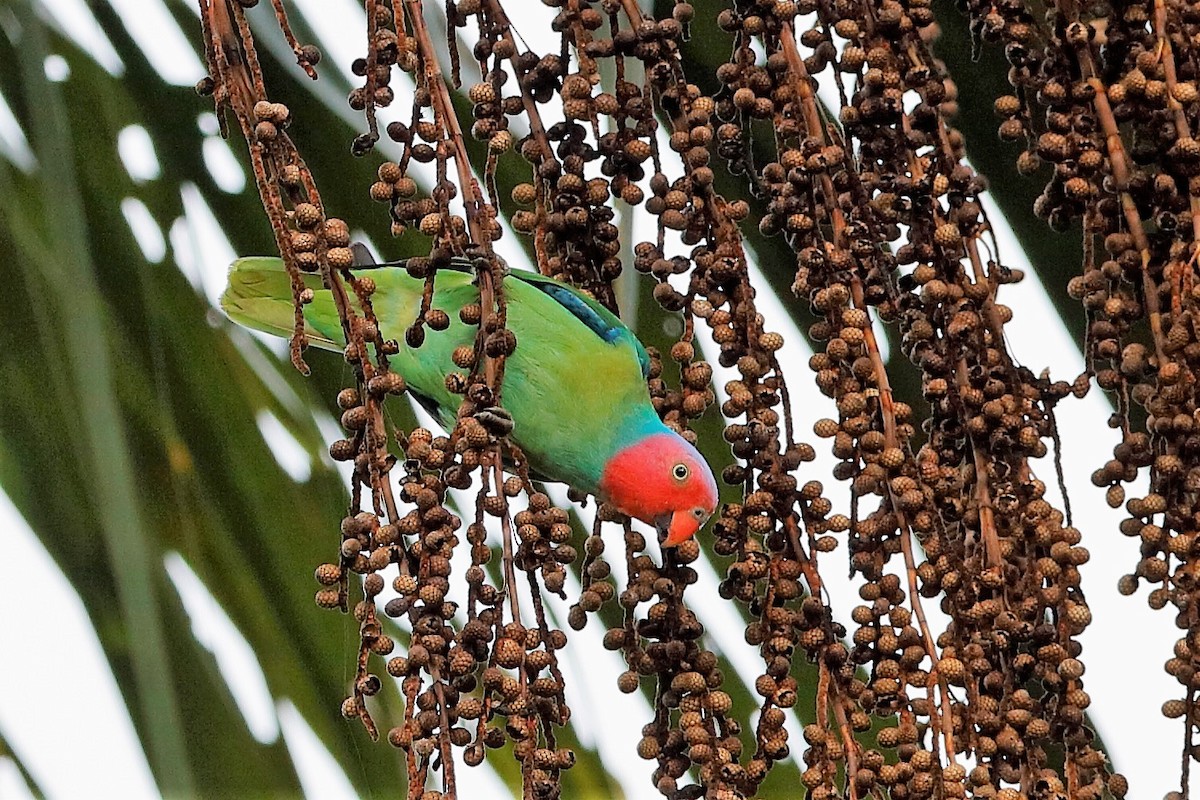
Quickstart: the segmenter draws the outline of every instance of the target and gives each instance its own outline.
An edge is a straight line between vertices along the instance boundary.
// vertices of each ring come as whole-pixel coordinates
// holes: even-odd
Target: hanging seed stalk
[[[635,751],[655,763],[654,786],[665,798],[755,797],[776,764],[797,753],[808,797],[1123,797],[1129,787],[1094,741],[1080,636],[1092,621],[1080,576],[1090,556],[1083,531],[1046,497],[1046,475],[1059,467],[1055,408],[1096,384],[1116,398],[1114,457],[1092,475],[1141,551],[1120,592],[1151,584],[1150,605],[1175,608],[1181,635],[1165,668],[1182,686],[1163,713],[1184,718],[1183,787],[1195,752],[1199,471],[1195,380],[1200,168],[1195,45],[1200,6],[1158,0],[1115,6],[963,2],[980,44],[1003,44],[1014,92],[996,99],[1000,139],[1026,143],[1016,167],[1027,176],[1052,166],[1034,213],[1056,231],[1082,222],[1085,263],[1066,289],[1087,311],[1086,372],[1070,382],[1033,374],[1008,349],[1005,326],[1029,323],[1002,302],[1002,288],[1024,277],[1004,263],[980,199],[988,184],[964,161],[955,85],[938,60],[934,11],[928,0],[731,0],[716,17],[730,55],[711,76],[689,75],[687,35],[698,9],[681,0],[660,20],[631,0],[551,0],[560,50],[536,54],[513,32],[510,1],[456,0],[434,10],[417,0],[366,0],[366,47],[348,103],[366,116],[353,152],[370,158],[381,135],[375,112],[396,100],[395,79],[412,89],[410,120],[384,126],[402,156],[382,163],[368,196],[387,205],[393,235],[427,237],[430,252],[403,267],[426,284],[419,315],[401,343],[381,337],[369,271],[355,268],[347,224],[329,215],[292,139],[292,111],[269,100],[241,4],[201,0],[209,78],[201,87],[236,118],[294,295],[293,363],[305,372],[303,308],[317,285],[333,292],[356,382],[337,396],[347,433],[329,451],[355,468],[337,561],[318,567],[318,605],[349,610],[352,573],[364,594],[352,607],[362,633],[353,686],[342,712],[376,731],[367,700],[380,691],[376,656],[399,682],[406,709],[386,737],[405,752],[409,798],[455,797],[454,763],[480,764],[487,750],[512,742],[527,797],[556,797],[575,756],[555,738],[570,716],[558,657],[570,637],[549,624],[543,593],[561,595],[570,569],[582,579],[567,620],[577,630],[616,600],[603,643],[627,662],[618,689],[645,692],[653,704]],[[662,419],[683,434],[717,402],[713,365],[699,356],[699,336],[730,375],[719,408],[734,461],[721,474],[737,498],[723,506],[713,531],[653,559],[643,535],[605,506],[578,559],[570,516],[531,484],[502,407],[503,362],[518,344],[506,325],[503,269],[491,246],[501,234],[499,164],[520,158],[529,176],[511,188],[513,230],[530,238],[537,270],[579,287],[617,311],[613,282],[625,269],[615,208],[654,219],[656,235],[634,245],[631,264],[683,330],[666,353],[653,352],[647,388]],[[794,256],[791,307],[812,316],[810,373],[837,413],[810,423],[837,461],[831,476],[811,475],[817,449],[797,432],[785,378],[804,380],[759,311],[747,257],[756,237],[779,237]],[[480,329],[473,346],[456,350],[452,387],[464,400],[449,436],[417,428],[394,436],[384,428],[383,399],[405,391],[387,358],[449,324],[450,312]],[[763,671],[742,678],[759,699],[756,715],[737,707],[687,594],[702,547],[728,560],[719,592],[740,606]],[[433,307],[437,272],[466,257],[478,274],[480,301],[457,310]],[[821,575],[843,549],[862,602],[836,620]],[[470,126],[455,113],[460,36],[473,39]],[[621,527],[628,584],[613,582],[602,530]],[[320,55],[291,36],[281,0],[271,4],[300,66],[311,75]],[[426,15],[445,10],[450,72],[443,73]],[[448,508],[448,490],[468,488],[481,480],[470,521]],[[472,565],[452,576],[450,560],[464,530]],[[922,399],[897,397],[901,369],[918,376]],[[466,622],[456,627],[451,582],[466,584]],[[413,630],[399,656],[388,619],[402,616]],[[478,178],[468,157],[466,136],[487,143]],[[833,80],[839,107],[823,110],[815,91]],[[498,520],[501,565],[493,566],[487,518]],[[904,358],[885,362],[881,342],[891,330]],[[1149,473],[1149,491],[1127,500],[1124,486]],[[436,182],[422,188],[412,164],[432,164]],[[950,621],[940,630],[925,607],[936,598]],[[802,720],[804,743],[788,741],[787,719]],[[799,703],[799,681],[815,683],[813,703]],[[528,592],[534,619],[523,619],[517,592]],[[384,569],[396,572],[386,602]]]

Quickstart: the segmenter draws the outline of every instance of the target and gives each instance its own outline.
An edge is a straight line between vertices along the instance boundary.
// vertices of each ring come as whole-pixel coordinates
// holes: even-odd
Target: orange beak
[[[673,513],[661,515],[655,519],[656,528],[658,529],[660,542],[663,547],[674,547],[695,536],[706,520],[697,518],[687,510],[678,510]]]

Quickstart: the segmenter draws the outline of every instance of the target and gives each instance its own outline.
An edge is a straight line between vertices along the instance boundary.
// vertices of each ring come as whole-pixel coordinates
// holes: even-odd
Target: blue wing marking
[[[539,288],[551,296],[561,305],[569,311],[587,327],[605,341],[609,343],[615,342],[620,336],[621,330],[605,320],[580,297],[565,287],[547,284],[542,284]]]
[[[617,344],[623,337],[627,337],[634,347],[643,378],[648,378],[650,369],[650,359],[645,349],[635,335],[625,327],[615,315],[579,294],[575,290],[534,273],[515,272],[510,275],[532,284],[551,297],[596,335],[609,344]]]

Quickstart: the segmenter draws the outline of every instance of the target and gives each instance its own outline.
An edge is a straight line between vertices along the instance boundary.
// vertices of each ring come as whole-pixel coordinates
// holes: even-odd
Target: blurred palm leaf
[[[27,176],[4,164],[5,279],[11,295],[5,311],[15,343],[3,356],[10,377],[3,388],[4,486],[82,597],[105,647],[163,793],[217,795],[295,792],[297,780],[281,743],[263,747],[252,740],[208,654],[196,641],[162,567],[166,552],[180,551],[253,645],[276,695],[289,697],[344,763],[360,762],[366,774],[395,774],[388,752],[360,746],[327,711],[339,705],[341,668],[339,619],[297,612],[311,602],[306,574],[320,558],[322,532],[336,522],[341,490],[334,474],[320,470],[306,487],[296,486],[281,469],[254,425],[257,412],[265,408],[278,416],[312,453],[321,439],[305,407],[285,409],[245,361],[226,333],[209,325],[206,304],[177,270],[148,265],[119,212],[122,197],[139,196],[163,230],[182,214],[179,188],[185,180],[213,186],[201,158],[195,95],[164,85],[118,28],[107,28],[129,71],[121,81],[43,26],[27,7],[18,7],[22,39],[3,42],[8,63],[21,62],[20,82],[3,88],[33,142],[39,169]],[[162,177],[142,188],[133,184],[113,146],[120,129],[144,123],[162,158]],[[48,46],[65,55],[72,71],[68,84],[52,84],[41,70]],[[229,215],[253,213],[253,199],[245,196],[223,205]]]

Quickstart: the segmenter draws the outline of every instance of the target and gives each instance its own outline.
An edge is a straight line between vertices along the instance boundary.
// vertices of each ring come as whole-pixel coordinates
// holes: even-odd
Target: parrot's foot
[[[498,436],[505,436],[512,432],[514,424],[511,414],[503,408],[495,406],[490,406],[475,413],[474,418],[479,422],[492,434]]]

